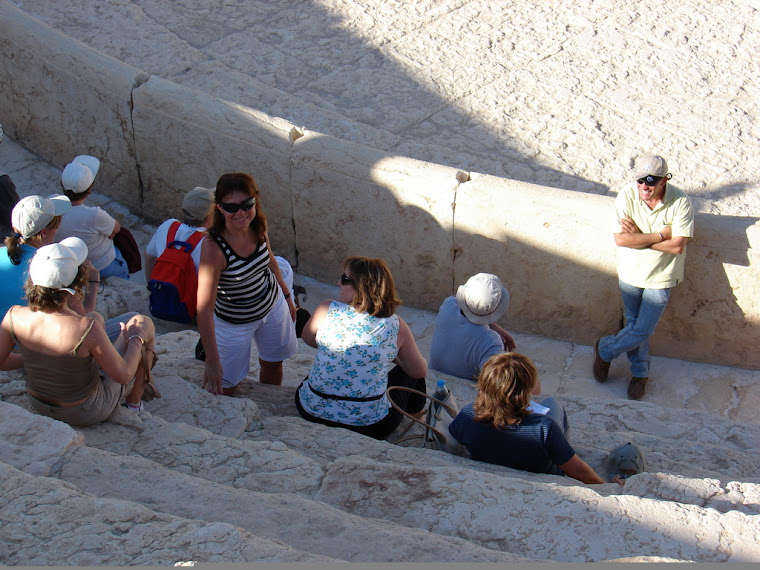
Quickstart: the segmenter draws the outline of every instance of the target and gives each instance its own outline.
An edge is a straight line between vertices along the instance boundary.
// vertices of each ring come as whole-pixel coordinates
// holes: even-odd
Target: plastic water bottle
[[[444,403],[450,392],[449,389],[445,386],[445,382],[442,378],[437,381],[437,386],[435,391],[433,394],[433,398],[439,402]],[[434,406],[436,413],[440,407],[440,403],[434,402]]]

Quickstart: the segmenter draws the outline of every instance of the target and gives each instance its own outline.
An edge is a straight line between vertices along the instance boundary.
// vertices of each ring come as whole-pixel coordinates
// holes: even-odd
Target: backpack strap
[[[188,239],[187,237],[187,242],[192,246],[190,251],[192,252],[205,235],[205,233],[200,231],[195,231]]]
[[[205,235],[205,233],[200,231],[196,231],[187,238],[187,241],[175,241],[176,233],[181,224],[180,222],[175,220],[171,225],[167,233],[167,242],[166,247],[168,248],[177,246],[181,249],[185,250],[187,253],[191,253]]]
[[[166,244],[168,248],[172,241],[173,243],[177,231],[180,226],[181,225],[179,221],[175,220],[171,225],[167,233],[167,240]]]

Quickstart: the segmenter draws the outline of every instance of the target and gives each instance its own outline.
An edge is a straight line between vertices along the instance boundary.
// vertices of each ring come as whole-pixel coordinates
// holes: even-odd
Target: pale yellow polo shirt
[[[626,215],[631,217],[643,233],[657,233],[665,226],[670,226],[672,230],[672,237],[693,237],[694,217],[690,199],[683,191],[668,184],[663,201],[652,211],[639,197],[635,182],[619,193],[615,202],[616,217],[613,233],[620,233],[620,219]],[[618,247],[617,256],[618,277],[624,282],[637,287],[644,288],[660,289],[673,287],[683,280],[686,249],[679,255],[657,251],[649,248],[641,249]]]

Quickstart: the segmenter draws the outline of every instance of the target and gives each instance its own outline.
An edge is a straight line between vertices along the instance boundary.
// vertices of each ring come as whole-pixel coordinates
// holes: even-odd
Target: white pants
[[[250,370],[251,343],[255,340],[259,358],[268,362],[280,362],[294,355],[298,346],[294,325],[286,299],[278,285],[278,296],[272,308],[264,318],[250,323],[238,324],[231,324],[214,315],[217,346],[223,370],[223,388],[229,388],[235,386],[247,376]],[[275,256],[289,291],[292,291],[293,281],[293,269],[283,257]]]

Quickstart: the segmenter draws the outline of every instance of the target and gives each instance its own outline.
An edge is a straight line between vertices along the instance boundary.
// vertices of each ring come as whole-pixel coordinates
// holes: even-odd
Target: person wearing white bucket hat
[[[29,279],[26,286],[28,307],[16,305],[9,309],[0,325],[0,370],[19,358],[12,350],[18,346],[26,373],[26,384],[30,405],[36,412],[73,425],[83,426],[96,424],[108,418],[123,400],[130,409],[142,410],[141,401],[160,396],[151,380],[150,371],[155,353],[153,349],[155,330],[150,318],[138,315],[123,319],[119,336],[113,343],[108,338],[103,318],[96,312],[80,315],[68,305],[70,296],[81,296],[89,275],[86,244],[79,238],[72,237],[38,249],[29,265]]]
[[[466,283],[458,288],[456,296],[451,296],[444,300],[437,315],[431,348],[430,367],[438,371],[462,378],[475,379],[486,361],[493,355],[515,349],[515,342],[511,335],[495,322],[503,316],[509,304],[509,293],[497,276],[489,273],[478,273],[468,279]]]
[[[0,248],[0,314],[4,315],[13,304],[25,303],[24,285],[27,279],[29,262],[37,249],[53,242],[61,222],[61,216],[70,209],[71,204],[68,198],[58,195],[47,198],[37,195],[22,198],[14,207],[11,214],[12,234],[5,238],[4,247]]]
[[[79,237],[87,244],[90,260],[103,278],[114,277],[129,279],[128,267],[120,251],[114,246],[113,237],[121,230],[119,222],[99,207],[92,207],[84,205],[92,190],[95,178],[100,168],[100,162],[97,158],[87,155],[79,155],[63,169],[61,183],[64,193],[71,201],[72,209],[64,216],[58,232],[58,240],[68,237]]]

